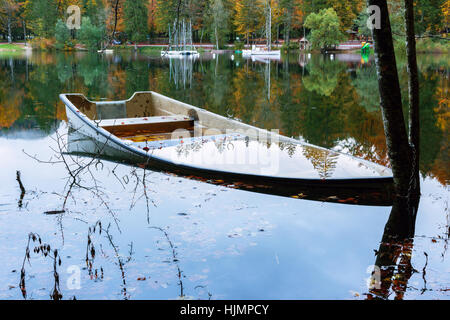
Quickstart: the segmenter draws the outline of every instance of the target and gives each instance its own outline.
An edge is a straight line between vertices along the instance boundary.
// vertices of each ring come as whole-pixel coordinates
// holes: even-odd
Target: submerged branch
[[[20,198],[18,204],[19,208],[22,208],[23,204],[23,200],[26,193],[26,191],[23,184],[21,180],[21,175],[20,171],[16,171],[16,180],[18,181],[21,192]]]
[[[180,298],[182,298],[185,296],[184,293],[184,288],[182,279],[183,277],[183,273],[179,265],[179,261],[177,257],[177,253],[175,249],[175,247],[168,234],[167,231],[160,227],[152,226],[151,229],[155,229],[160,231],[164,234],[167,241],[172,251],[172,258],[177,268],[177,276],[179,281],[180,289]]]

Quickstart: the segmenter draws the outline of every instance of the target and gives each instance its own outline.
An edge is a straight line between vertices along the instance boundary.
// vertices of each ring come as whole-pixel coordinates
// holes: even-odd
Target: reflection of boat
[[[190,57],[195,58],[199,56],[199,54],[197,51],[193,50],[184,50],[180,51],[161,51],[161,55],[162,57],[175,58],[179,58]]]
[[[115,53],[114,52],[114,50],[110,49],[105,49],[101,50],[98,50],[98,53],[111,54]]]
[[[97,156],[115,161],[138,165],[216,184],[253,191],[297,198],[317,199],[328,201],[385,205],[390,203],[389,192],[392,182],[391,172],[388,168],[344,154],[317,147],[233,120],[152,92],[137,92],[130,100],[110,102],[93,102],[78,94],[63,94],[59,96],[64,103],[73,136],[79,136],[75,140],[85,143],[71,143],[70,152],[83,155]]]
[[[251,59],[254,62],[258,62],[266,64],[270,64],[271,61],[281,61],[281,58],[276,56],[252,56]]]

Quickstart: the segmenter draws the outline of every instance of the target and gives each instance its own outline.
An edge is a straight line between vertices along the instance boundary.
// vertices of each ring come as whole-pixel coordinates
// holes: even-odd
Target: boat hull
[[[172,161],[168,158],[160,157],[157,152],[153,153],[138,148],[130,142],[119,138],[97,125],[73,105],[66,95],[61,95],[61,99],[65,104],[72,137],[79,136],[71,142],[70,153],[94,156],[114,161],[148,168],[152,170],[165,172],[218,185],[262,193],[299,198],[356,204],[379,205],[390,205],[392,201],[392,188],[393,180],[392,176],[369,177],[341,179],[296,178],[275,176],[219,170],[199,165]],[[178,102],[175,107],[188,113],[193,109],[202,120],[211,122],[218,121],[227,121],[227,126],[242,129],[250,128],[265,131],[233,120],[227,119],[204,110]],[[177,101],[151,92],[162,103],[172,103]],[[293,139],[280,136],[282,140],[289,141]],[[313,147],[318,150],[323,149]]]

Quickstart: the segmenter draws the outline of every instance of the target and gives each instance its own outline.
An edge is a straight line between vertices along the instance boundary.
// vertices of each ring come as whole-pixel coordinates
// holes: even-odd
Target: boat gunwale
[[[73,95],[82,97],[91,103],[99,104],[116,103],[125,103],[131,101],[137,94],[146,93],[154,94],[174,102],[183,104],[188,108],[205,113],[208,113],[227,121],[236,122],[240,125],[244,126],[273,135],[274,134],[266,130],[243,123],[233,119],[229,119],[211,112],[207,110],[184,103],[152,91],[137,91],[129,99],[125,100],[95,102],[88,99],[82,94],[78,93],[68,93],[60,94],[60,98],[63,102],[72,112],[76,116],[93,130],[100,134],[105,138],[132,153],[147,159],[158,162],[163,165],[176,168],[187,171],[200,171],[200,173],[205,173],[209,175],[227,176],[231,178],[235,177],[238,181],[240,177],[256,181],[261,180],[273,183],[277,182],[290,185],[293,184],[311,184],[311,186],[329,187],[350,185],[355,187],[359,184],[389,184],[393,183],[393,176],[356,177],[354,178],[333,178],[325,179],[280,177],[264,175],[242,173],[212,169],[192,165],[180,164],[164,159],[131,145],[127,144],[121,139],[101,127],[96,125],[95,122],[78,109],[67,97]],[[359,161],[384,168],[390,170],[389,168],[338,151],[334,151],[297,140],[279,135],[279,136],[289,140],[294,140],[295,143],[316,148],[350,157]]]

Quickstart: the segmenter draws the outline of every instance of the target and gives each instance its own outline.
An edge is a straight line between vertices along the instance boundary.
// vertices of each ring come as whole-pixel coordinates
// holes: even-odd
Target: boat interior
[[[232,132],[244,132],[251,139],[260,140],[262,131],[269,140],[272,134],[264,130],[246,125],[238,121],[234,121],[202,109],[197,108],[154,92],[136,92],[130,99],[118,101],[106,101],[94,102],[87,99],[83,94],[67,94],[66,96],[78,110],[92,120],[99,126],[121,139],[137,142],[144,142],[174,139],[174,131],[181,130],[189,132],[191,137],[217,136]],[[277,139],[285,138],[277,135]]]
[[[90,101],[82,95],[74,94],[66,96],[78,109],[99,126],[103,128],[107,131],[122,139],[138,142],[162,140],[170,139],[174,131],[178,129],[185,130],[193,134],[194,128],[200,129],[200,132],[205,132],[204,127],[200,125],[198,115],[194,109],[189,109],[184,106],[177,105],[177,101],[170,102],[161,100],[161,98],[149,92],[141,92],[136,94],[128,100],[108,102],[94,102]]]

